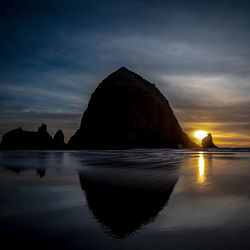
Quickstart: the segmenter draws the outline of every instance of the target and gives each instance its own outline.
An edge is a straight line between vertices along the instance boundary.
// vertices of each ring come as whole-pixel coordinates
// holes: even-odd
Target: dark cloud
[[[201,122],[228,123],[230,124],[235,123],[239,123],[243,125],[248,123],[248,127],[244,127],[249,130],[250,126],[250,102],[245,102],[247,103],[237,103],[237,105],[226,106],[212,105],[208,107],[209,106],[182,106],[178,108],[176,108],[176,112],[181,113],[181,119],[185,122],[192,122],[197,121]]]

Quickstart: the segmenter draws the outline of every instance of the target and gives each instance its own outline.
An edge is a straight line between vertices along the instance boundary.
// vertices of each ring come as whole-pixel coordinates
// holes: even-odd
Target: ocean
[[[250,149],[216,149],[205,151],[194,150],[156,149],[134,149],[121,151],[112,150],[100,151],[0,151],[0,236],[2,249],[22,248],[27,249],[99,249],[117,250],[122,249],[151,249],[155,250],[168,249],[250,249]]]

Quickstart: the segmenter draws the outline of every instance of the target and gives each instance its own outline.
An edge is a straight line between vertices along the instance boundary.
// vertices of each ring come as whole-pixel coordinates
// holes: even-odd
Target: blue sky
[[[129,68],[155,84],[167,98],[183,128],[191,136],[195,129],[204,129],[212,132],[220,146],[250,146],[250,47],[250,1],[151,1],[147,0],[121,1],[53,1],[11,1],[1,1],[0,12],[0,138],[5,132],[20,126],[28,130],[35,130],[42,122],[46,123],[52,135],[58,129],[63,129],[67,139],[72,135],[79,125],[82,114],[86,107],[91,94],[100,82],[110,73],[122,66]]]

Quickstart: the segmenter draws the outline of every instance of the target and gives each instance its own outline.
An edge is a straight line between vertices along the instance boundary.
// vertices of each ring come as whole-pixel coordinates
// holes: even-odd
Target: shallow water
[[[0,236],[2,245],[9,244],[5,249],[21,248],[30,249],[163,249],[250,249],[250,150],[213,150],[204,152],[191,150],[138,150],[120,151],[0,151]]]

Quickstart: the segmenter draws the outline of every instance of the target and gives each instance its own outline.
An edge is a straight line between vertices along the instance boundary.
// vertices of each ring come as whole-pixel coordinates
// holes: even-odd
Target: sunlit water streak
[[[197,182],[200,183],[204,183],[206,181],[205,170],[205,162],[203,154],[203,152],[201,152],[199,153],[198,164],[198,177]]]

